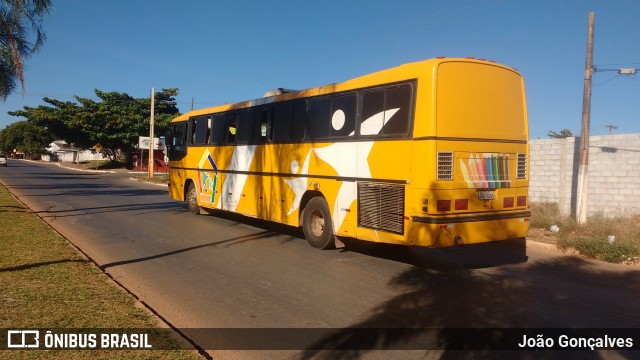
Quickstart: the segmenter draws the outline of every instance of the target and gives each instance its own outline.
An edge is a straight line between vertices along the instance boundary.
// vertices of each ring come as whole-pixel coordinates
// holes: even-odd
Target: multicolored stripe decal
[[[509,155],[497,153],[479,153],[475,154],[471,153],[468,159],[460,159],[460,168],[462,176],[469,188],[486,188],[490,189],[503,188],[507,188],[511,187],[509,167]]]
[[[208,149],[207,149],[202,156],[198,165],[198,170],[205,169],[207,161],[213,171],[197,171],[200,197],[202,201],[211,204],[215,203],[215,198],[217,182],[218,168],[213,159]]]

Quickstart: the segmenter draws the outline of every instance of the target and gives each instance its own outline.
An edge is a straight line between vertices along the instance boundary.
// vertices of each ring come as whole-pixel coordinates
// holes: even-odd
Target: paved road
[[[12,160],[8,167],[0,169],[0,182],[89,256],[102,268],[173,325],[189,334],[189,328],[317,328],[338,329],[348,327],[382,328],[371,335],[370,347],[378,340],[394,346],[414,335],[388,328],[455,328],[476,327],[499,328],[640,328],[640,272],[637,267],[597,263],[572,256],[563,256],[552,250],[518,241],[482,246],[469,246],[438,250],[354,243],[341,250],[321,251],[309,247],[298,230],[235,216],[195,216],[187,212],[186,205],[170,200],[164,187],[131,181],[126,174],[97,174],[72,171],[54,165]],[[308,350],[301,353],[268,353],[274,356],[315,357],[332,357],[337,354]],[[348,331],[334,330],[328,349],[350,342]],[[209,335],[192,330],[190,337],[205,348],[211,348]],[[223,351],[222,355],[263,357],[266,353]],[[362,349],[344,353],[346,357],[377,354]],[[456,352],[432,351],[426,354],[444,358]],[[409,354],[424,357],[424,350]],[[386,353],[401,358],[408,354]],[[295,335],[286,331],[278,336]],[[589,352],[594,358],[603,354]]]

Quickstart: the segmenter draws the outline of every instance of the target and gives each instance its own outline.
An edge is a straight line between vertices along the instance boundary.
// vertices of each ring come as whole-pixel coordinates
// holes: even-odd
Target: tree
[[[104,149],[103,153],[113,159],[117,149],[127,152],[132,149],[138,140],[138,136],[149,136],[150,98],[134,98],[125,93],[115,92],[105,92],[95,89],[97,100],[75,96],[76,102],[68,101],[64,102],[48,98],[42,99],[49,105],[42,105],[34,108],[26,107],[22,110],[9,112],[10,115],[23,117],[35,124],[44,128],[56,137],[83,149],[88,149],[99,143]],[[179,114],[176,102],[174,98],[178,93],[178,89],[163,89],[155,94],[155,125],[156,133],[162,134],[169,129],[170,120]]]
[[[559,133],[551,130],[548,132],[548,136],[551,138],[566,138],[571,137],[573,136],[572,132],[568,129],[561,129]]]
[[[14,149],[25,153],[26,157],[30,158],[47,153],[46,148],[51,142],[53,138],[47,130],[28,121],[19,121],[8,126],[0,132],[0,149],[6,153],[10,153]]]
[[[51,0],[0,0],[0,96],[4,99],[14,91],[19,80],[24,94],[24,60],[34,54],[42,45],[45,39],[45,34],[42,27],[43,17],[48,14],[51,7]]]

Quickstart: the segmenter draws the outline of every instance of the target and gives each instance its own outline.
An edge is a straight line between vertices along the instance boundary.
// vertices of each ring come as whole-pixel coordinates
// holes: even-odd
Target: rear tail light
[[[512,197],[505,197],[503,200],[503,207],[505,208],[509,208],[514,207],[514,198]]]
[[[518,196],[517,199],[517,205],[518,207],[522,207],[527,205],[527,197],[525,196]]]
[[[449,200],[438,200],[437,203],[437,211],[450,211],[451,209],[451,201]]]
[[[455,200],[454,209],[457,210],[467,210],[468,208],[468,199],[457,199]]]

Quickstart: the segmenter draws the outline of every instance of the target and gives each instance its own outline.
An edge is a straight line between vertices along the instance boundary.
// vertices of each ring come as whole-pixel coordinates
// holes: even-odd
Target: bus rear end
[[[437,247],[493,241],[524,237],[528,230],[530,213],[528,206],[528,163],[529,155],[526,105],[522,77],[516,70],[489,62],[460,59],[439,62],[434,70],[433,97],[435,123],[433,127],[435,133],[429,146],[432,157],[425,164],[434,172],[428,171],[431,180],[424,190],[418,190],[414,193],[419,215],[411,217],[414,224],[410,242],[420,245]]]

